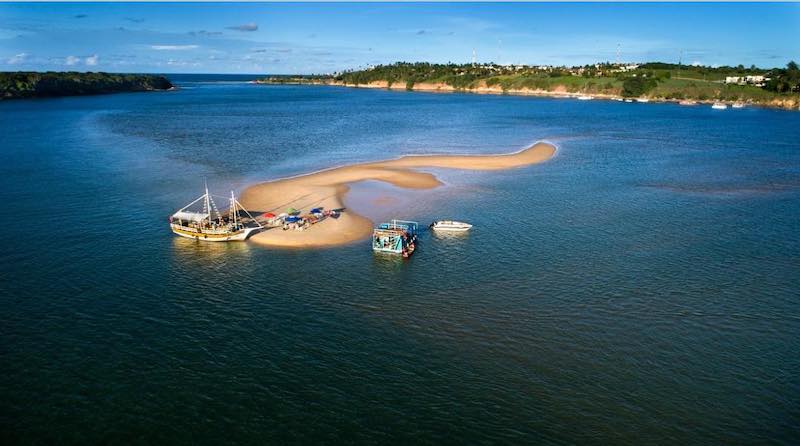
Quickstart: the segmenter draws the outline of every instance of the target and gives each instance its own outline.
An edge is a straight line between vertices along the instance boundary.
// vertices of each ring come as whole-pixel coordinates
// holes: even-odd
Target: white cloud
[[[85,62],[87,66],[93,66],[97,65],[99,58],[99,56],[95,54],[95,55],[90,56],[85,59]]]
[[[64,61],[65,65],[72,66],[77,64],[80,62],[80,58],[71,55],[66,57]]]
[[[24,62],[28,55],[27,53],[20,53],[15,55],[8,59],[7,59],[6,63],[11,65],[18,64]]]
[[[151,45],[150,48],[156,50],[189,50],[198,48],[198,45]]]
[[[694,61],[690,64],[693,66],[702,66],[702,63],[699,61]]]

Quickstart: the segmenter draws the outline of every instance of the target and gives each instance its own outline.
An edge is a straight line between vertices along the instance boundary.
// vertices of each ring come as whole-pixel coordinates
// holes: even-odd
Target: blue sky
[[[589,3],[529,4],[513,3],[491,4],[421,4],[317,3],[293,4],[215,3],[15,4],[1,3],[0,8],[0,70],[63,70],[124,72],[267,73],[323,73],[395,61],[470,62],[474,48],[479,62],[575,65],[615,59],[618,46],[622,61],[679,61],[709,65],[783,66],[790,60],[800,61],[800,4],[605,4]]]

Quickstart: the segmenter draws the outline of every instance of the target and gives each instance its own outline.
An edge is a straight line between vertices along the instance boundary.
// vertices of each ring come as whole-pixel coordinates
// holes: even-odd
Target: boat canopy
[[[204,213],[187,211],[179,211],[172,215],[172,219],[176,219],[195,222],[202,222],[208,218],[208,214]]]

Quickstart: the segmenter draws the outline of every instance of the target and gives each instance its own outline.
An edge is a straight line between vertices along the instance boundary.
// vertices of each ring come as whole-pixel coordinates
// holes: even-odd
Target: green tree
[[[653,78],[630,77],[623,80],[622,95],[626,97],[637,97],[641,96],[656,86],[656,82]]]

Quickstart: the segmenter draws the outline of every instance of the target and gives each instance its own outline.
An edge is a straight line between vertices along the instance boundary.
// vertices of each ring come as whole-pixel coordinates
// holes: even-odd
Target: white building
[[[725,83],[728,84],[749,85],[762,86],[770,79],[762,75],[749,75],[747,76],[727,76],[725,79]]]
[[[627,72],[636,70],[641,65],[637,64],[633,64],[621,65],[619,64],[614,67],[610,72]]]

